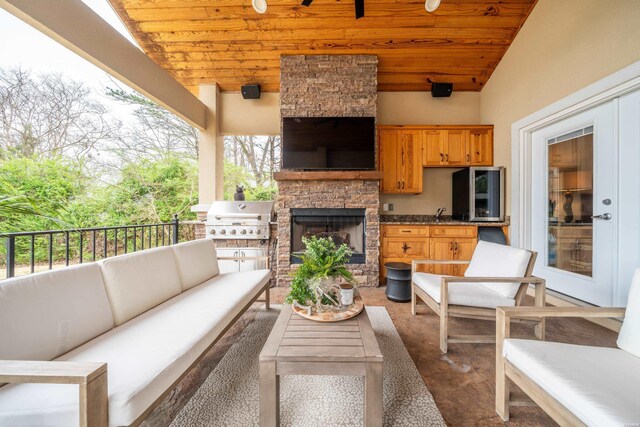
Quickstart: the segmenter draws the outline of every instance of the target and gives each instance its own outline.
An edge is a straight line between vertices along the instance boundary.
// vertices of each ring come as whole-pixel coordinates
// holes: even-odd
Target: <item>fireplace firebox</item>
[[[366,263],[365,248],[365,228],[366,222],[365,209],[347,208],[326,209],[322,208],[291,209],[291,263],[295,264],[302,263],[297,255],[301,254],[305,248],[302,237],[330,237],[336,245],[347,244],[354,252],[349,261],[350,264],[362,264]]]

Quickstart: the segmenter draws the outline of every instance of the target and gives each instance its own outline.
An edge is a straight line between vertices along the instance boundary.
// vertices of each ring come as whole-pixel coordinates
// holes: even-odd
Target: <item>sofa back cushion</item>
[[[99,266],[95,263],[91,263],[58,270],[5,280],[0,283],[0,360],[51,360],[75,348],[113,328],[114,324],[112,315]]]
[[[219,271],[215,245],[213,240],[206,238],[178,244],[172,247],[175,256],[183,290],[184,291],[202,283],[207,280],[218,275]]]
[[[521,249],[508,246],[483,241],[479,241],[473,254],[470,264],[465,273],[466,277],[524,277],[528,264],[531,257],[531,252]],[[520,285],[519,283],[482,283],[482,285],[508,298],[514,298]]]
[[[171,247],[160,247],[139,252],[106,259],[99,263],[102,270],[107,294],[113,315],[114,323],[118,326],[169,299],[181,292],[180,280],[174,256]]]
[[[627,306],[624,320],[617,342],[619,348],[640,358],[640,268],[635,270],[628,297]]]

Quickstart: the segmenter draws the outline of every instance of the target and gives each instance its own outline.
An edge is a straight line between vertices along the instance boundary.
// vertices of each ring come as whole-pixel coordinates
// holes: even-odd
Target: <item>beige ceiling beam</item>
[[[157,103],[201,130],[206,129],[206,106],[195,96],[118,32],[80,0],[0,0],[1,7],[43,33]]]

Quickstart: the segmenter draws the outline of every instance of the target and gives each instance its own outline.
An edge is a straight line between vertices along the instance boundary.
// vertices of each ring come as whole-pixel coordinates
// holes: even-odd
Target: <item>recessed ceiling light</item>
[[[265,0],[252,0],[252,6],[256,12],[262,14],[266,12],[267,10],[267,1]]]
[[[433,12],[440,6],[441,0],[426,0],[425,3],[425,8],[427,12]]]

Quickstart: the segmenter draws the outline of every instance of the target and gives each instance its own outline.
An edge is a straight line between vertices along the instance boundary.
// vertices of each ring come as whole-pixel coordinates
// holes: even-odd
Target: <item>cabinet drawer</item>
[[[417,237],[420,236],[429,237],[429,226],[396,225],[382,225],[382,237],[388,237],[386,236],[393,237],[413,236]]]
[[[387,238],[383,240],[381,253],[383,257],[405,258],[428,257],[429,251],[429,243],[427,238],[421,239],[388,238]]]
[[[430,226],[430,237],[477,237],[477,226]]]

